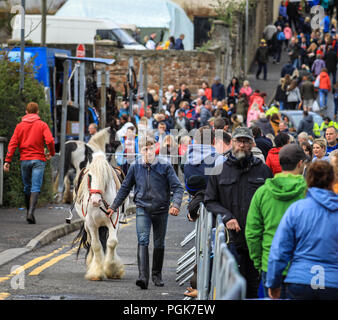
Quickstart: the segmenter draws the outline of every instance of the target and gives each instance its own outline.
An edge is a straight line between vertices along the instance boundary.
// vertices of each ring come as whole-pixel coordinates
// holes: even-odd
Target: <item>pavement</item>
[[[0,266],[9,262],[24,254],[48,244],[68,234],[77,230],[81,227],[81,219],[77,217],[76,210],[73,210],[73,219],[71,224],[67,224],[65,220],[69,215],[70,204],[50,204],[46,206],[35,209],[36,224],[28,224],[26,220],[26,208],[0,208]]]

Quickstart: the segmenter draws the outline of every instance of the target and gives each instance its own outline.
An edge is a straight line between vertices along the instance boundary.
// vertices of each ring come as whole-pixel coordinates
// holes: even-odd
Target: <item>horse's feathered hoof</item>
[[[101,277],[90,277],[92,278],[87,278],[87,280],[94,281],[101,281],[104,279]]]
[[[106,271],[105,274],[108,279],[120,279],[124,276],[125,272],[125,271],[123,268],[119,270],[114,270],[113,272],[111,271]]]
[[[102,274],[100,273],[88,273],[85,275],[85,279],[87,280],[94,281],[102,281],[105,277],[103,273]]]

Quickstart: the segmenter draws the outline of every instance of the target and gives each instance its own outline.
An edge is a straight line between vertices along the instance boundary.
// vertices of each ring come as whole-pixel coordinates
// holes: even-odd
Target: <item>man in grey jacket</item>
[[[315,89],[313,83],[309,80],[309,76],[304,76],[303,79],[303,81],[301,85],[300,90],[301,97],[303,101],[303,109],[309,111],[313,104],[315,99],[316,99]]]
[[[313,130],[314,124],[313,117],[310,115],[309,115],[308,111],[303,111],[303,119],[301,120],[297,129],[297,135],[302,132],[306,132],[309,136],[311,136],[315,137]]]
[[[211,112],[212,108],[212,102],[207,100],[204,106],[202,106],[200,113],[200,126],[206,126],[208,125],[208,121],[212,116]]]

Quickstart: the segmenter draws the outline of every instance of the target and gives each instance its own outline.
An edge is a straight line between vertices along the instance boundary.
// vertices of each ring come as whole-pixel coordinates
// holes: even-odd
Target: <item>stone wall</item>
[[[186,82],[192,94],[195,96],[203,81],[208,81],[210,87],[216,74],[216,57],[215,53],[209,52],[183,51],[170,50],[160,51],[138,50],[131,50],[119,49],[115,47],[107,45],[96,45],[96,49],[95,56],[101,58],[116,59],[116,63],[109,68],[110,72],[110,82],[117,91],[123,93],[124,89],[123,85],[127,78],[128,66],[128,61],[131,56],[134,58],[134,68],[138,76],[141,59],[147,62],[147,79],[148,89],[155,89],[158,93],[160,84],[160,64],[163,64],[163,92],[167,90],[168,85],[173,84],[178,89],[180,82]]]
[[[245,43],[245,12],[237,15],[232,26],[227,26],[224,22],[218,21],[214,21],[212,30],[210,31],[211,39],[203,52],[193,51],[147,51],[130,51],[107,45],[96,45],[95,56],[105,58],[113,58],[117,60],[116,64],[110,68],[111,78],[111,83],[117,91],[124,93],[123,83],[126,82],[126,77],[128,69],[128,60],[130,56],[134,56],[134,63],[136,72],[138,72],[141,58],[148,61],[148,89],[155,89],[158,93],[160,81],[160,64],[163,63],[163,90],[165,91],[169,84],[174,84],[177,88],[182,81],[187,83],[192,94],[196,94],[201,85],[202,81],[208,81],[210,86],[215,76],[219,76],[226,87],[233,76],[237,76],[240,80],[244,80],[244,70],[245,62],[244,60],[246,44],[248,49],[247,62],[249,71],[251,66],[265,26],[273,21],[273,12],[274,2],[270,0],[258,0],[253,8],[250,8],[249,15],[249,25],[248,44]]]

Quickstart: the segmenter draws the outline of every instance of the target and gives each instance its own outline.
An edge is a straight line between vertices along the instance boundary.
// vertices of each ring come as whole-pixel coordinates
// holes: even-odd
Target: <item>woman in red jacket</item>
[[[269,150],[268,155],[266,160],[266,164],[271,170],[274,175],[278,173],[282,172],[282,168],[281,168],[279,160],[279,153],[282,147],[287,144],[289,143],[290,139],[289,135],[285,133],[281,132],[276,136],[274,141],[276,146],[276,147]]]
[[[206,81],[202,82],[202,89],[204,89],[205,95],[207,99],[207,100],[212,101],[212,90],[209,86],[208,82],[204,82]]]
[[[327,107],[327,103],[328,95],[329,91],[331,91],[331,82],[330,77],[326,68],[323,68],[321,71],[320,75],[319,73],[319,104],[321,109],[322,109]]]
[[[8,151],[5,160],[4,171],[9,172],[10,164],[16,148],[19,147],[21,164],[21,171],[24,187],[25,199],[27,210],[27,222],[31,224],[35,224],[34,210],[36,206],[42,183],[46,161],[55,155],[55,150],[54,139],[50,130],[47,124],[41,120],[37,113],[39,113],[38,104],[34,102],[30,102],[26,107],[26,115],[22,117],[22,121],[17,125],[8,146]],[[49,153],[45,156],[44,143],[48,146]]]

